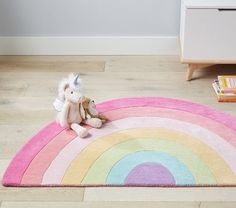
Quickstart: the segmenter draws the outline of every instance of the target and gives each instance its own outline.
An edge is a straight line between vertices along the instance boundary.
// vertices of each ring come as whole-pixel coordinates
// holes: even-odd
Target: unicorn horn
[[[77,86],[79,84],[78,81],[79,75],[78,73],[75,77],[74,81],[74,85]]]

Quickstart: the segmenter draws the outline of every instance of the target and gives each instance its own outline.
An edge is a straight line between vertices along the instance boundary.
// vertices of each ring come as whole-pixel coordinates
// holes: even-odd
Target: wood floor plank
[[[24,188],[6,187],[0,186],[0,200],[3,201],[82,201],[83,199],[84,192],[84,188],[58,188],[54,187],[50,188]]]
[[[235,208],[236,206],[236,200],[235,198],[235,202],[219,202],[221,203],[217,202],[203,202],[200,204],[200,208]]]
[[[0,180],[1,180],[3,176],[6,169],[10,162],[10,160],[6,160],[0,159]]]
[[[52,70],[55,72],[73,72],[73,71],[77,72],[81,72],[94,71],[100,72],[104,71],[105,67],[105,61],[91,60],[81,60],[80,57],[76,56],[0,56],[0,71],[15,72],[19,71],[19,70],[23,72],[32,71],[42,71],[46,72]]]
[[[142,207],[149,208],[179,208],[177,207],[186,208],[197,208],[199,207],[197,202],[188,203],[178,202],[171,202],[167,203],[159,202],[3,202],[1,208],[39,208],[37,207],[44,208],[58,207],[65,208],[71,207],[70,208],[76,207],[85,208],[119,208],[123,207],[128,208],[144,208]]]
[[[120,72],[112,73],[113,72],[105,73],[92,73],[85,73],[81,75],[84,83],[85,94],[93,98],[98,102],[114,98],[133,96],[160,96],[171,97],[190,100],[204,104],[211,105],[214,107],[227,111],[231,113],[235,108],[235,104],[231,103],[217,103],[211,84],[211,80],[197,80],[194,82],[183,82],[184,73],[178,72],[174,73],[172,78],[169,78],[170,74],[166,72],[160,73],[151,72],[144,76],[142,72],[134,73],[130,72],[124,73]],[[14,105],[18,108],[25,108],[19,106],[26,106],[27,107],[32,103],[32,110],[38,106],[33,104],[38,101],[42,105],[43,102],[51,111],[52,107],[51,104],[57,93],[57,85],[59,81],[64,75],[59,75],[55,76],[52,74],[47,76],[47,80],[44,73],[36,73],[38,74],[27,73],[27,77],[22,77],[22,75],[7,75],[1,72],[1,79],[6,80],[0,82],[0,95],[2,98],[2,108],[6,111],[7,106]],[[23,102],[27,103],[25,105],[21,103]],[[37,83],[41,83],[40,87]],[[30,108],[28,108],[30,113]]]
[[[118,72],[147,72],[145,73],[152,72],[161,72],[165,71],[172,72],[180,71],[181,72],[185,71],[186,67],[186,65],[180,63],[179,57],[175,56],[123,56],[119,57],[114,57],[107,61],[105,70],[107,71]]]
[[[121,188],[112,187],[108,188],[86,188],[84,195],[84,201],[192,201],[216,201],[220,202],[229,201],[235,201],[236,191],[236,187],[232,188],[209,188],[211,187],[203,188]]]

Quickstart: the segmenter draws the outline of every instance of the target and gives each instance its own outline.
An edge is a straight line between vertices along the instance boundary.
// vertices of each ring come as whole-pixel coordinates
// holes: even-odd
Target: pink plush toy
[[[69,125],[71,129],[72,129],[82,138],[87,136],[88,134],[88,130],[84,127],[79,124],[83,122],[85,122],[84,123],[96,128],[100,128],[102,125],[102,121],[98,118],[86,118],[85,111],[82,104],[84,97],[81,90],[81,81],[79,77],[79,75],[70,74],[67,78],[63,79],[59,85],[58,92],[59,94],[57,99],[53,103],[55,108],[58,112],[56,121],[63,127]]]

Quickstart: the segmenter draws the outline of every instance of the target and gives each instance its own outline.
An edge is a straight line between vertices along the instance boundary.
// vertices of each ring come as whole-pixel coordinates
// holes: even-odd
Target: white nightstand
[[[187,80],[191,80],[194,70],[200,68],[216,64],[236,64],[236,0],[182,0],[181,5],[181,23],[180,32],[181,54],[181,61],[188,64]]]

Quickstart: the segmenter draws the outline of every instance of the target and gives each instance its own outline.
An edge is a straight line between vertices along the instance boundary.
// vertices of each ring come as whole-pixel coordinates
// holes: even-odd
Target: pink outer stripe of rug
[[[44,175],[42,184],[60,184],[63,177],[66,171],[72,162],[80,152],[84,150],[88,145],[104,136],[127,129],[140,128],[167,128],[169,125],[171,130],[179,131],[192,136],[196,138],[210,147],[216,151],[225,161],[236,175],[236,165],[234,162],[236,155],[234,147],[222,138],[202,127],[192,124],[172,119],[155,117],[129,117],[123,119],[117,120],[107,124],[106,129],[91,129],[92,137],[88,140],[81,140],[80,138],[76,138],[68,144],[52,162],[50,166],[47,170]],[[34,181],[28,181],[27,184],[34,184]]]
[[[71,130],[65,130],[60,133],[41,150],[32,161],[22,177],[21,183],[24,184],[25,181],[32,181],[30,180],[37,181],[42,181],[43,174],[47,169],[49,166],[51,162],[57,155],[62,148],[71,141],[78,136]]]
[[[203,127],[207,126],[209,130],[221,136],[230,141],[234,141],[236,147],[236,140],[232,140],[235,136],[234,132],[230,129],[219,123],[207,118],[198,115],[194,115],[194,117],[192,113],[185,112],[184,114],[180,111],[170,109],[149,107],[136,107],[132,108],[123,108],[103,113],[112,121],[124,118],[136,116],[138,115],[141,116],[139,112],[146,116],[156,116],[160,117],[171,118],[187,122],[196,124]],[[39,153],[32,161],[29,167],[25,172],[23,178],[21,182],[23,184],[29,181],[34,181],[34,183],[41,183],[43,175],[51,163],[51,162],[59,153],[65,145],[66,145],[76,137],[75,134],[70,133],[66,135],[66,139],[62,139],[61,136],[62,133],[58,135],[46,146],[42,149]],[[224,134],[225,131],[228,134]]]
[[[58,134],[66,128],[59,127],[61,126],[57,125],[54,121],[44,128],[27,143],[16,155],[13,159],[13,162],[11,162],[4,175],[3,180],[3,185],[19,185],[21,181],[22,177],[23,172],[24,173],[31,161],[40,150],[51,140]]]
[[[236,130],[236,118],[218,110],[215,110],[206,106],[200,104],[194,103],[187,101],[174,99],[170,98],[156,97],[139,97],[134,98],[126,98],[116,99],[101,103],[97,105],[97,108],[100,113],[113,110],[120,108],[135,107],[147,106],[152,107],[158,107],[174,109],[178,110],[185,111],[195,114],[196,114],[212,119],[218,122],[222,123],[228,127],[233,129]]]

